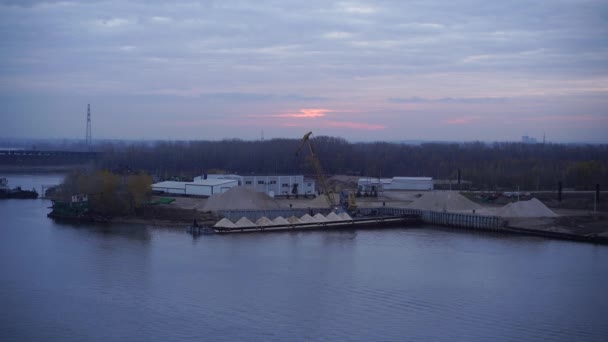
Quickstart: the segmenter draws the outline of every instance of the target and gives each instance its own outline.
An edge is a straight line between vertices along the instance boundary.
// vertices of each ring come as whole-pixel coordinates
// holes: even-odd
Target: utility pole
[[[91,146],[92,142],[91,122],[91,115],[90,108],[90,104],[88,104],[87,107],[87,120],[86,131],[85,144],[89,147]]]
[[[596,185],[594,200],[594,212],[597,212],[597,204],[599,201],[600,190],[600,186],[598,182]]]

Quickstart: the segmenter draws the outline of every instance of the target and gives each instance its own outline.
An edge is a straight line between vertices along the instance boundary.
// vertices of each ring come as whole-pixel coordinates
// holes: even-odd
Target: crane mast
[[[323,174],[322,168],[314,149],[313,145],[310,139],[312,132],[308,132],[302,138],[296,152],[296,156],[299,155],[304,145],[308,146],[310,154],[308,158],[316,174],[317,179],[320,188],[329,206],[333,207],[335,204],[330,193],[325,177]]]

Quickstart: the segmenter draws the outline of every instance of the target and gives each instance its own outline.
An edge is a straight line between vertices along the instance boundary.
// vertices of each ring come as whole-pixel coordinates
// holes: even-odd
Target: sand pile
[[[429,192],[422,194],[424,195],[406,207],[410,208],[423,210],[440,211],[463,212],[472,212],[472,210],[476,210],[482,207],[456,192],[448,191],[436,191],[434,192]]]
[[[250,187],[240,187],[234,187],[224,193],[212,195],[207,201],[203,209],[206,211],[215,211],[241,209],[248,210],[278,209],[280,206],[278,202],[264,193],[261,193]]]
[[[327,220],[330,221],[341,221],[343,220],[342,217],[341,217],[334,212],[330,212],[326,217]]]
[[[317,214],[313,216],[314,222],[328,222],[328,220],[325,216],[320,213],[317,213]]]
[[[248,227],[255,226],[257,225],[245,217],[240,218],[235,224],[236,227]]]
[[[308,214],[306,214],[301,217],[300,218],[301,223],[313,223],[317,221],[313,218],[313,217]]]
[[[326,196],[322,194],[322,195],[317,196],[316,198],[308,202],[309,207],[314,208],[329,208],[330,206],[328,203]],[[339,203],[339,195],[331,192],[330,197],[332,199],[333,205],[338,205]]]
[[[274,225],[274,222],[266,217],[264,216],[263,216],[256,221],[256,225],[261,226],[265,226]]]
[[[233,222],[228,219],[224,218],[222,219],[214,225],[214,227],[227,228],[235,228],[236,226]]]
[[[291,224],[296,224],[305,223],[303,222],[298,218],[297,217],[292,215],[292,216],[287,219],[287,221]]]
[[[503,217],[555,217],[557,216],[552,210],[545,206],[542,202],[535,198],[527,201],[521,201],[508,204],[498,210],[497,215]]]
[[[340,216],[342,220],[353,220],[352,217],[345,212],[341,213],[338,215]]]
[[[290,222],[281,216],[279,216],[273,220],[273,225],[288,225]]]

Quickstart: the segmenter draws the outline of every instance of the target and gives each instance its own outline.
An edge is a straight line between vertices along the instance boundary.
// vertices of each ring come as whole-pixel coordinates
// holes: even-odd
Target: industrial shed
[[[239,175],[233,174],[205,174],[207,175],[203,175],[195,177],[194,178],[194,182],[199,182],[208,179],[226,179],[235,180],[238,182],[238,186],[239,186],[243,185],[243,177]]]
[[[247,175],[243,176],[234,174],[208,174],[193,178],[195,183],[199,183],[203,181],[214,180],[232,180],[237,181],[238,186],[246,186],[254,188],[256,191],[265,193],[272,197],[279,196],[293,195],[295,190],[298,195],[312,195],[316,194],[316,184],[315,180],[306,178],[302,175]]]
[[[278,196],[293,195],[295,190],[298,195],[314,195],[316,192],[315,185],[315,181],[311,179],[305,179],[303,175],[260,175],[256,176],[243,176],[243,185],[255,188],[259,192],[263,192],[271,196]]]
[[[190,195],[197,196],[211,196],[211,195],[225,192],[233,187],[238,186],[238,181],[229,179],[208,179],[194,182],[183,182],[167,181],[156,183],[152,185],[152,190],[170,194]]]

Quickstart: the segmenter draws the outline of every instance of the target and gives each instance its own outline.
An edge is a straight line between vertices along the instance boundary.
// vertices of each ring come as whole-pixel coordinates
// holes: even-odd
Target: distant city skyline
[[[87,104],[91,104],[93,139],[159,140],[215,140],[227,138],[258,140],[263,129],[265,139],[299,137],[311,129],[317,135],[341,136],[350,141],[522,141],[523,135],[542,141],[544,133],[548,142],[577,142],[608,143],[608,29],[608,3],[600,0],[535,2],[523,1],[488,2],[477,0],[432,1],[229,1],[188,1],[174,4],[152,1],[28,1],[0,0],[0,116],[0,138],[85,139]]]

